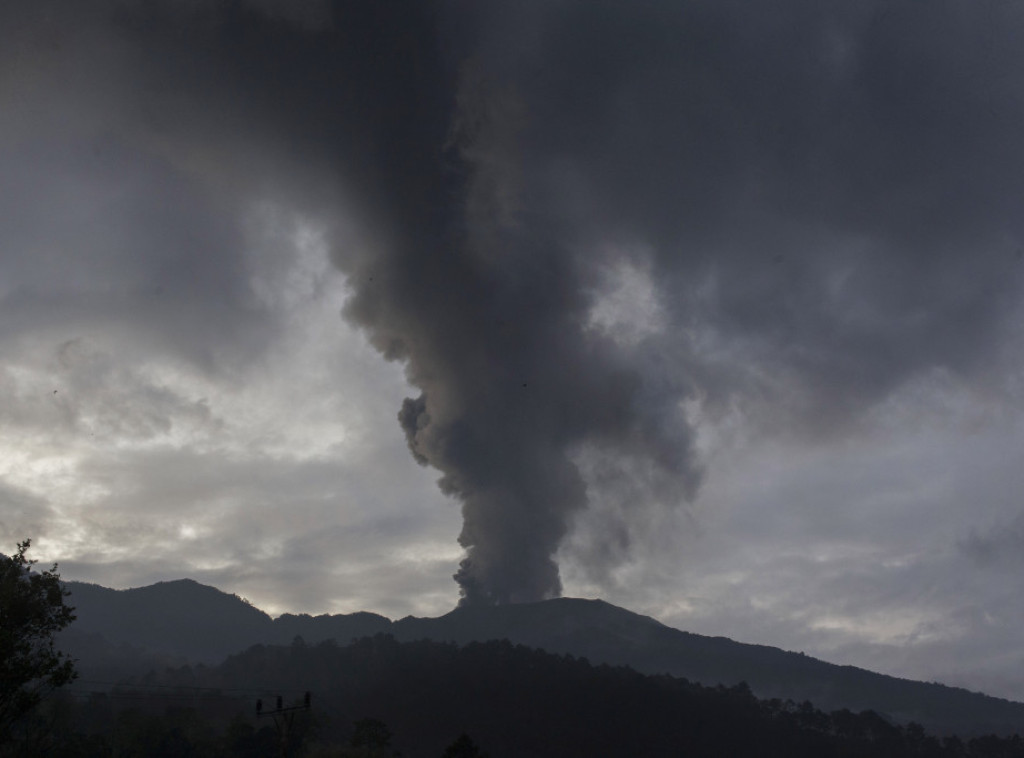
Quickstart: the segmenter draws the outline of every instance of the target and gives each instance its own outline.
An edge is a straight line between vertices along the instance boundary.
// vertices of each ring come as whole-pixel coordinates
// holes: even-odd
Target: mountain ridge
[[[408,616],[397,620],[366,612],[327,615],[287,614],[274,618],[239,597],[191,580],[177,580],[122,591],[76,582],[66,582],[79,619],[64,636],[72,653],[86,651],[95,658],[98,636],[112,646],[141,651],[148,665],[161,660],[213,663],[256,644],[285,645],[300,637],[310,645],[330,639],[343,643],[383,633],[405,642],[425,640],[463,644],[501,639],[558,654],[586,658],[593,664],[626,665],[643,674],[666,674],[707,685],[732,686],[745,681],[759,698],[812,702],[823,710],[877,710],[900,722],[915,721],[938,733],[1024,733],[1024,704],[941,684],[920,682],[828,662],[778,648],[695,634],[598,599],[566,598],[505,606],[456,608],[436,618]]]

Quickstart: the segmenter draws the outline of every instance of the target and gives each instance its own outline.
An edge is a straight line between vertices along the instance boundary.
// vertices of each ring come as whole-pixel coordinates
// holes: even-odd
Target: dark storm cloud
[[[752,418],[822,435],[844,428],[908,381],[937,370],[972,383],[997,366],[1020,290],[1022,180],[1020,11],[1009,5],[859,5],[800,2],[758,7],[734,3],[652,4],[576,3],[493,5],[479,13],[478,43],[462,69],[449,159],[462,174],[463,217],[378,260],[376,283],[360,288],[347,313],[368,328],[381,350],[408,361],[410,380],[425,391],[399,414],[415,456],[443,471],[441,486],[464,501],[463,545],[470,551],[458,578],[469,601],[539,598],[559,591],[552,555],[588,499],[579,469],[581,451],[601,450],[635,489],[619,506],[623,520],[642,519],[627,503],[652,499],[652,483],[684,500],[701,478],[680,401],[695,396],[711,407],[737,401]],[[615,255],[647,265],[670,326],[627,348],[587,327],[601,271]],[[598,562],[621,552],[622,535],[595,552]]]
[[[736,407],[770,431],[783,421],[800,433],[834,434],[915,378],[939,370],[971,384],[994,377],[1020,292],[1024,175],[1021,10],[1011,3],[791,2],[764,5],[734,2],[333,3],[330,13],[278,22],[284,3],[191,5],[92,4],[84,37],[59,21],[36,19],[18,62],[58,81],[51,61],[86,60],[93,44],[115,51],[78,73],[119,117],[111,163],[128,195],[115,206],[147,226],[123,235],[158,246],[136,279],[167,281],[168,293],[247,318],[239,230],[220,213],[257,186],[328,220],[341,213],[358,218],[363,244],[336,246],[334,258],[355,291],[344,312],[386,357],[404,362],[409,381],[423,392],[403,405],[398,416],[416,460],[441,472],[440,487],[463,502],[465,559],[456,577],[467,602],[507,602],[551,597],[561,591],[555,552],[599,489],[621,493],[600,522],[642,520],[641,503],[690,500],[701,482],[691,410]],[[617,278],[637,276],[651,288],[650,307],[599,318]],[[98,255],[107,270],[133,282],[135,260],[112,240]],[[610,561],[628,551],[629,531],[606,527],[621,536],[593,543],[592,561]],[[27,214],[47,206],[48,186],[32,187],[30,158],[18,174],[34,195]],[[133,66],[114,96],[101,86],[102,75]],[[134,171],[144,171],[157,188],[131,193]],[[44,159],[45,146],[22,136],[23,154]],[[94,134],[96,118],[68,134]]]
[[[1011,4],[966,5],[788,3],[752,8],[748,3],[640,4],[553,4],[542,23],[547,41],[515,60],[504,47],[495,65],[518,88],[536,127],[524,141],[531,205],[523,215],[552,206],[584,213],[579,224],[589,236],[613,235],[650,241],[664,301],[684,331],[741,348],[742,360],[799,386],[801,402],[825,421],[843,420],[883,396],[916,371],[938,365],[969,376],[998,348],[1001,321],[1016,304],[1024,239],[1018,212],[1022,188],[1020,8]],[[682,339],[681,352],[700,349]]]
[[[248,357],[270,337],[273,327],[249,290],[243,229],[231,220],[238,211],[236,198],[220,191],[195,168],[197,147],[190,154],[177,146],[185,135],[173,133],[175,124],[195,115],[196,102],[175,102],[145,69],[146,51],[110,22],[109,4],[42,3],[8,5],[4,10],[5,32],[12,43],[4,46],[5,81],[0,159],[5,167],[0,178],[0,225],[5,230],[0,261],[0,338],[16,340],[73,325],[79,335],[120,332],[122,344],[159,345],[161,349],[208,368]]]

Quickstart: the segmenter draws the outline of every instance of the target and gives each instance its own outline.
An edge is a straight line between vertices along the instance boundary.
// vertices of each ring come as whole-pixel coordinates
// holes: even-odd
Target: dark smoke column
[[[488,261],[469,244],[450,243],[442,250],[407,263],[419,272],[415,289],[416,313],[390,342],[406,359],[410,380],[424,390],[422,396],[404,401],[399,417],[415,460],[443,472],[438,484],[444,492],[462,500],[464,523],[459,540],[468,552],[456,576],[466,604],[524,602],[557,596],[562,590],[554,555],[569,528],[570,518],[588,503],[584,484],[571,457],[576,447],[596,434],[612,438],[635,428],[631,410],[640,381],[608,358],[599,339],[588,339],[582,319],[586,303],[574,264],[557,249],[501,248],[496,259]]]
[[[911,2],[652,3],[442,1],[395,3],[340,3],[352,102],[360,120],[345,164],[366,201],[368,225],[379,238],[368,256],[339,260],[357,291],[346,312],[386,357],[404,362],[409,381],[423,393],[405,402],[399,417],[416,460],[441,472],[440,487],[463,504],[465,561],[456,575],[466,604],[538,600],[561,592],[556,552],[591,497],[612,513],[608,538],[580,561],[608,565],[622,557],[643,504],[690,499],[701,479],[682,399],[693,399],[708,418],[733,415],[756,433],[823,442],[858,428],[868,412],[914,382],[941,374],[966,383],[1019,370],[1006,348],[1020,333],[1023,167],[1019,4],[927,6]],[[594,324],[614,269],[645,271],[662,324],[626,340]]]
[[[688,427],[669,424],[652,407],[638,369],[625,361],[612,340],[590,327],[596,261],[569,244],[555,228],[556,219],[535,201],[520,170],[527,161],[520,149],[530,124],[514,90],[494,84],[470,57],[453,66],[436,51],[428,20],[417,26],[403,19],[403,39],[382,34],[373,60],[379,62],[378,87],[366,98],[379,108],[376,141],[387,148],[374,165],[371,203],[385,238],[361,261],[339,260],[357,288],[344,312],[387,358],[403,361],[409,381],[423,393],[405,401],[398,415],[415,459],[440,471],[439,487],[462,503],[464,522],[459,541],[467,553],[456,575],[465,605],[527,602],[558,596],[562,588],[555,556],[576,514],[587,506],[587,491],[574,457],[585,446],[597,445],[652,459],[655,466],[687,481],[681,490],[691,494],[697,480]]]
[[[428,321],[409,344],[410,379],[425,390],[417,399],[406,399],[398,416],[416,460],[441,471],[440,488],[461,500],[464,522],[459,540],[468,552],[456,575],[466,605],[535,601],[560,595],[561,583],[554,557],[576,513],[587,506],[587,492],[572,455],[580,446],[597,440],[623,446],[661,446],[667,463],[683,473],[692,453],[686,445],[676,449],[656,424],[639,418],[641,380],[615,361],[610,347],[581,328],[579,310],[584,303],[578,278],[554,250],[550,256],[524,256],[522,265],[532,268],[543,259],[544,271],[529,274],[521,272],[499,280],[483,278],[450,291],[440,285],[433,293],[439,313],[451,313],[450,331],[433,332]]]
[[[415,455],[421,456],[420,450],[430,450],[425,460],[445,472],[439,484],[445,492],[462,499],[464,523],[459,541],[468,551],[455,577],[461,588],[464,604],[489,604],[530,601],[558,596],[562,588],[553,556],[565,534],[569,515],[586,505],[584,489],[574,466],[557,447],[539,433],[531,443],[529,404],[515,397],[518,384],[505,399],[496,391],[480,407],[449,422],[424,421],[427,417],[425,397],[405,401],[400,417]],[[485,423],[494,423],[493,428],[474,428],[478,412]]]

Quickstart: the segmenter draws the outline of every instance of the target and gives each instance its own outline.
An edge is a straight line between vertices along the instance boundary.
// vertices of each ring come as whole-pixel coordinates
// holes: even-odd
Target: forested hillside
[[[504,641],[460,645],[427,641],[402,643],[384,634],[343,646],[330,642],[310,646],[299,638],[288,646],[255,646],[215,667],[180,667],[149,675],[105,694],[89,695],[86,680],[39,715],[24,735],[42,756],[269,756],[277,754],[279,733],[270,722],[284,723],[285,715],[273,713],[279,695],[284,706],[301,706],[308,691],[312,707],[293,710],[289,744],[293,756],[394,755],[396,751],[406,758],[440,758],[463,735],[491,758],[562,756],[815,756],[850,756],[964,758],[1024,757],[1024,742],[1018,737],[938,738],[914,724],[900,726],[873,712],[821,711],[809,703],[756,699],[746,686],[706,687],[679,678],[643,675],[627,668],[593,665],[583,659],[540,652]],[[257,699],[263,704],[263,717],[256,717]]]
[[[901,723],[916,722],[939,734],[1012,734],[1024,731],[1024,704],[931,683],[917,682],[825,662],[799,653],[689,633],[601,601],[567,598],[503,606],[457,609],[438,618],[406,618],[395,621],[370,613],[310,616],[286,614],[275,619],[240,598],[186,579],[123,591],[75,583],[69,584],[78,619],[62,642],[80,661],[83,673],[102,681],[185,663],[213,664],[254,644],[287,644],[298,635],[311,644],[332,639],[343,645],[355,639],[383,632],[405,642],[426,639],[464,643],[503,639],[552,652],[587,658],[590,662],[626,665],[644,674],[670,674],[709,686],[747,684],[758,698],[809,701],[826,710],[874,710]]]

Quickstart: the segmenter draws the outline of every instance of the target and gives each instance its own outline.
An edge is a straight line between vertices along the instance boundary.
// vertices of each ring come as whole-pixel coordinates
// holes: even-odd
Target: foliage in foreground
[[[75,620],[73,609],[64,603],[67,592],[62,586],[56,564],[49,570],[38,572],[31,568],[36,562],[26,557],[31,541],[26,540],[18,544],[16,553],[12,556],[0,555],[0,744],[5,740],[14,724],[39,704],[49,692],[72,681],[76,675],[73,663],[67,656],[54,648],[54,635]]]

